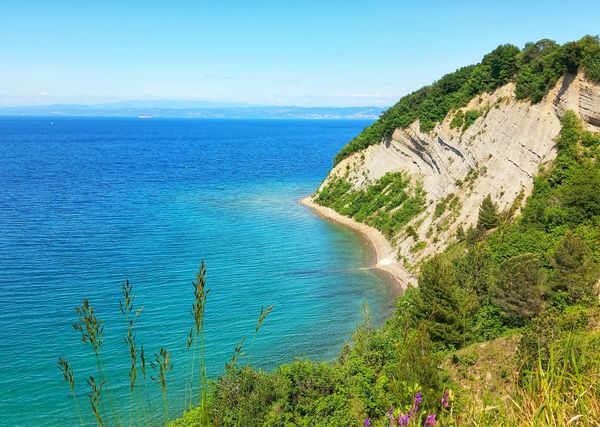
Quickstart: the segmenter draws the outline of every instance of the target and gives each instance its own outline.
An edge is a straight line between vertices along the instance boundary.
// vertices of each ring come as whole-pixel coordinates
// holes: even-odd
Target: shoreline
[[[379,230],[366,224],[358,222],[350,218],[340,214],[332,209],[318,204],[314,202],[311,196],[298,200],[300,204],[312,209],[319,216],[329,221],[342,225],[359,234],[371,251],[373,255],[373,259],[369,261],[369,268],[383,275],[388,282],[393,285],[394,289],[399,292],[403,292],[407,287],[410,282],[411,276],[395,257],[395,251],[391,244]]]

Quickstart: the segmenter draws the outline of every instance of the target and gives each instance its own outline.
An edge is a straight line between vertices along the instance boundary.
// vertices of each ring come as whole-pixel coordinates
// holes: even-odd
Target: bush
[[[458,110],[455,114],[450,124],[450,128],[460,128],[464,125],[464,121],[465,115],[463,111],[464,110]]]
[[[500,308],[489,303],[482,305],[474,315],[472,328],[473,328],[474,339],[477,341],[485,341],[494,339],[502,335],[507,330],[502,320],[502,311]]]
[[[477,110],[469,110],[465,112],[464,117],[464,124],[462,128],[463,131],[469,128],[481,115],[481,111]]]
[[[262,426],[267,415],[273,403],[280,399],[284,392],[279,377],[246,367],[238,369],[229,370],[214,383],[212,389],[212,398],[210,404],[210,411],[211,419],[216,420],[220,426]]]

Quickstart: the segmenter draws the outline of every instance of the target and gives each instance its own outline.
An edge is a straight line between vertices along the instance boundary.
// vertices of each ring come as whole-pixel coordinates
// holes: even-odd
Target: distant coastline
[[[372,106],[356,107],[309,107],[287,106],[217,106],[189,103],[170,103],[166,102],[156,103],[131,102],[96,105],[59,104],[51,105],[17,106],[0,106],[0,116],[97,117],[170,118],[223,119],[306,119],[357,120],[376,120],[385,108]]]
[[[369,267],[383,274],[398,292],[404,291],[411,281],[411,275],[400,263],[395,256],[395,251],[391,244],[380,231],[366,224],[358,222],[350,218],[340,214],[332,209],[318,204],[313,201],[312,197],[309,196],[299,200],[299,203],[311,209],[320,216],[325,219],[349,228],[363,236],[366,242],[373,251],[375,259],[370,263]]]

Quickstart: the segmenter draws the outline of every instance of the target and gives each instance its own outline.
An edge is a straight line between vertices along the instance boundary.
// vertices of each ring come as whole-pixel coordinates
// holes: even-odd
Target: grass
[[[537,359],[534,369],[523,374],[523,383],[517,399],[512,401],[513,407],[508,419],[518,421],[520,425],[547,425],[551,426],[574,425],[600,425],[600,360],[598,356],[600,348],[600,334],[578,334],[572,333],[550,346],[548,362],[542,356]]]
[[[109,383],[102,365],[101,351],[104,340],[104,328],[102,320],[98,318],[93,306],[86,297],[76,311],[79,320],[72,326],[79,334],[83,343],[92,349],[96,363],[96,375],[87,378],[89,406],[98,426],[113,425],[152,425],[159,415],[153,413],[147,377],[159,387],[162,398],[162,419],[165,424],[169,423],[172,417],[169,408],[169,387],[173,387],[170,375],[173,370],[172,353],[163,346],[147,361],[144,346],[137,343],[135,331],[143,306],[136,307],[132,284],[127,280],[122,287],[122,297],[119,301],[120,310],[127,325],[127,331],[123,340],[127,346],[130,362],[127,378],[118,378],[120,383],[128,382],[129,388],[129,403],[125,409],[128,413],[127,422],[124,421],[124,414],[115,408],[111,399]],[[206,372],[204,344],[204,314],[210,289],[206,287],[206,264],[202,261],[193,283],[193,301],[191,309],[193,323],[186,341],[186,364],[190,369],[182,387],[185,391],[185,410],[194,415],[194,425],[203,426],[213,425],[213,420],[209,415],[209,382]],[[84,425],[81,409],[77,397],[76,377],[71,363],[63,357],[58,358],[58,368],[71,393],[74,405],[79,417],[80,425]],[[262,307],[253,334],[252,345],[255,341],[269,314],[273,311],[273,306]],[[238,360],[242,355],[242,348],[246,338],[244,337],[236,347],[230,361],[226,366],[226,371],[234,371]],[[138,373],[141,373],[142,383],[138,382]],[[251,353],[247,360],[248,367],[251,359]],[[185,414],[177,414],[178,418]],[[153,372],[149,375],[148,368]]]

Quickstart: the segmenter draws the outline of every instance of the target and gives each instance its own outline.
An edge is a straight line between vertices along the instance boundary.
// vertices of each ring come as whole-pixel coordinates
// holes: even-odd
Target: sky
[[[562,43],[578,39],[584,34],[600,34],[600,1],[486,1],[401,1],[308,0],[248,1],[221,0],[217,1],[111,1],[18,1],[0,0],[0,106],[70,103],[92,104],[128,100],[203,100],[240,104],[315,106],[388,106],[404,95],[429,83],[461,66],[475,63],[499,44],[511,43],[521,47],[528,41],[550,38]]]

